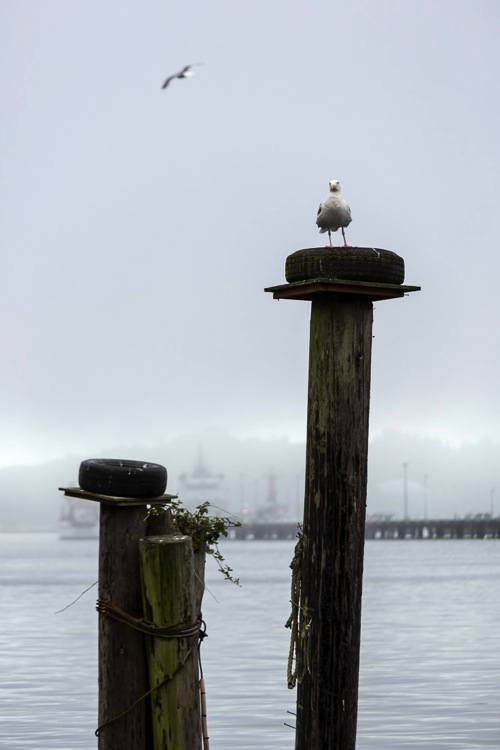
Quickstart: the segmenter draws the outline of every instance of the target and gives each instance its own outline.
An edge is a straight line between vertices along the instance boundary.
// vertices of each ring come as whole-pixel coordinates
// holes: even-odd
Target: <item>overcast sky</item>
[[[262,287],[284,282],[284,257],[296,249],[325,243],[316,233],[315,213],[331,178],[340,178],[354,218],[347,235],[351,244],[384,247],[405,256],[408,284],[423,285],[422,293],[375,305],[371,429],[375,433],[391,429],[434,435],[455,443],[487,436],[498,440],[500,362],[498,288],[500,270],[498,233],[499,155],[499,3],[495,0],[260,1],[132,2],[125,0],[3,0],[0,9],[0,163],[1,273],[0,464],[37,461],[70,452],[96,453],[106,445],[154,441],[215,426],[239,435],[285,435],[303,441],[305,424],[309,303],[272,301]],[[203,62],[194,78],[160,89],[165,76],[190,62]]]

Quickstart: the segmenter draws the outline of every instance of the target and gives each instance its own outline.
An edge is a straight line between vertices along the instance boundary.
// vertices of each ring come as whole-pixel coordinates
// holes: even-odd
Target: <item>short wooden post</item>
[[[139,544],[143,585],[143,603],[145,619],[157,627],[178,633],[193,631],[190,635],[170,638],[148,637],[147,642],[150,687],[154,689],[151,695],[151,703],[154,750],[201,750],[200,704],[198,686],[198,618],[199,610],[196,605],[195,568],[192,546],[190,537],[179,534],[143,538]]]
[[[148,700],[136,701],[149,690],[143,634],[127,625],[117,621],[104,614],[99,614],[99,708],[98,723],[102,728],[99,733],[98,750],[115,750],[120,747],[129,750],[146,750],[150,747],[149,710]],[[108,602],[135,617],[142,617],[142,600],[138,540],[150,532],[161,533],[169,531],[171,522],[169,512],[147,518],[145,503],[133,506],[117,506],[107,502],[101,502],[100,514],[99,569],[99,600]]]
[[[391,284],[317,278],[268,288],[277,299],[312,300],[311,313],[305,498],[300,585],[301,589],[297,681],[296,750],[355,750],[356,734],[366,491],[372,326],[372,300],[399,297],[418,288]]]
[[[98,721],[98,750],[116,750],[121,747],[130,750],[149,750],[152,743],[148,712],[148,697],[141,699],[148,691],[148,679],[143,633],[100,611],[98,644],[99,660],[98,672],[99,690]],[[99,581],[98,600],[109,604],[136,618],[142,618],[142,602],[138,540],[148,534],[165,534],[173,530],[170,512],[163,512],[157,515],[148,515],[146,505],[165,506],[174,496],[166,495],[149,499],[120,498],[84,491],[77,487],[61,488],[67,496],[100,503]]]
[[[142,701],[120,718],[107,725],[105,723],[130,708],[148,689],[148,685],[144,653],[144,635],[126,625],[100,613],[98,646],[99,654],[99,708],[98,723],[102,728],[99,734],[98,750],[115,750],[119,747],[125,747],[135,750],[146,750],[146,715],[147,703]],[[136,617],[140,616],[142,609],[137,542],[145,533],[145,509],[136,507],[126,508],[116,508],[101,503],[100,519],[99,599],[109,602]]]

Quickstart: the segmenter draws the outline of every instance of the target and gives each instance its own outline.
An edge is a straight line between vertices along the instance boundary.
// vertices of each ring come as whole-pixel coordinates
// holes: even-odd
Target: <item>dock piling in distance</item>
[[[266,289],[276,299],[311,300],[306,467],[302,556],[300,580],[301,589],[297,670],[296,750],[355,750],[357,715],[362,583],[366,497],[373,301],[400,297],[419,288],[358,278],[354,281],[344,278],[306,278]],[[311,263],[320,268],[322,255],[318,247],[300,252],[305,269]],[[368,261],[368,268],[377,263],[364,248],[349,248],[353,254],[346,257],[350,267],[358,250]],[[392,252],[375,250],[375,254],[392,262]],[[334,247],[324,255],[335,262]]]

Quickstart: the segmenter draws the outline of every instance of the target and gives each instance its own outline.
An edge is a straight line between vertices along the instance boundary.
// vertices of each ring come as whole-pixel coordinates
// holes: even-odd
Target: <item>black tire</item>
[[[374,248],[342,247],[332,247],[328,247],[301,249],[286,257],[285,276],[289,283],[314,279],[335,279],[396,284],[402,284],[404,280],[404,259],[392,251]]]
[[[119,497],[142,498],[163,496],[167,483],[167,471],[165,467],[158,464],[140,461],[113,459],[89,459],[81,462],[79,472],[79,484],[80,488],[89,492]]]

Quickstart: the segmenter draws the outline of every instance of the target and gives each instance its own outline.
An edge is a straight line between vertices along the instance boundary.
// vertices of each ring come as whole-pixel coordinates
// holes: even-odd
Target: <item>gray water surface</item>
[[[435,540],[431,541],[369,541],[366,548],[359,714],[358,750],[464,750],[500,748],[500,542],[496,540]],[[0,543],[0,749],[29,748],[33,750],[77,749],[95,750],[97,687],[95,587],[65,613],[53,614],[97,578],[97,543],[92,541],[61,541],[53,534],[1,534]],[[289,611],[289,564],[293,549],[292,542],[227,542],[222,549],[243,585],[240,589],[224,581],[209,558],[204,611],[210,637],[203,644],[203,660],[208,692],[209,726],[212,750],[293,750],[293,730],[283,724],[293,724],[295,693],[285,687],[289,632],[283,626]]]

